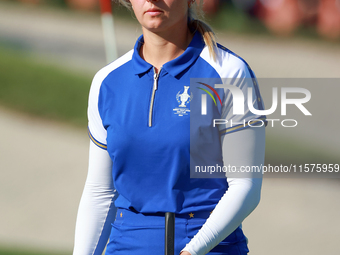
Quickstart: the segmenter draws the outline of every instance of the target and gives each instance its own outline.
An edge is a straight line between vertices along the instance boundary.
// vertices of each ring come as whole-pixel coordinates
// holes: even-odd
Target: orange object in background
[[[317,27],[318,33],[322,36],[326,37],[330,39],[335,39],[340,38],[340,0],[321,0],[321,2],[319,8]]]
[[[84,10],[88,11],[96,9],[98,6],[98,0],[67,0],[67,3],[71,8],[80,10]]]
[[[296,0],[260,0],[259,12],[259,16],[263,21],[267,28],[276,34],[286,36],[292,34],[301,23],[301,18],[299,9],[298,4]]]

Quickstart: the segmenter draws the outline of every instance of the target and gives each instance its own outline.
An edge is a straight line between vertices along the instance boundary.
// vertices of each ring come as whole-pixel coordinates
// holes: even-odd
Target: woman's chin
[[[144,29],[150,32],[155,33],[162,33],[160,32],[165,31],[168,30],[163,27],[164,26],[159,25],[153,25],[149,26],[143,26]]]

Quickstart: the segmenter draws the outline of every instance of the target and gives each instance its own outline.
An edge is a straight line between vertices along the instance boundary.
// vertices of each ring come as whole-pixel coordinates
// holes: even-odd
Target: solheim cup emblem
[[[177,115],[181,116],[188,115],[189,112],[190,114],[190,109],[187,108],[187,104],[191,101],[193,97],[192,93],[190,94],[189,95],[188,91],[190,87],[188,86],[184,86],[184,91],[182,94],[181,91],[179,91],[176,96],[176,98],[179,104],[179,108],[177,108],[173,109]]]

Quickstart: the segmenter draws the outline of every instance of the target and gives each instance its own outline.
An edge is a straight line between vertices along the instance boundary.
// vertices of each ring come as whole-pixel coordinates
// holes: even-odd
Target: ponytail
[[[189,19],[189,23],[188,25],[190,30],[194,32],[197,31],[203,36],[204,41],[208,48],[211,57],[215,60],[216,60],[216,49],[217,47],[216,38],[215,34],[210,26],[203,21],[204,13],[202,9],[203,1],[199,1],[199,3],[195,2],[192,3],[189,9],[189,14],[188,12]]]

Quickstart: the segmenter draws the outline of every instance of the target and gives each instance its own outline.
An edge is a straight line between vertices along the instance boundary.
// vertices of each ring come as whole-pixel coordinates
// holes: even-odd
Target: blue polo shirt
[[[189,213],[193,211],[212,211],[228,187],[226,178],[195,179],[190,177],[190,159],[195,154],[208,155],[211,162],[223,164],[220,140],[221,135],[227,135],[229,130],[213,128],[210,121],[195,125],[190,125],[191,105],[198,96],[193,95],[190,86],[190,78],[219,78],[227,77],[241,80],[242,90],[252,86],[254,93],[254,106],[258,109],[263,108],[262,102],[255,99],[260,97],[256,83],[246,81],[254,79],[254,75],[247,64],[240,58],[222,46],[217,49],[217,59],[211,57],[201,35],[197,32],[189,46],[184,53],[177,58],[163,65],[159,74],[155,74],[154,68],[140,57],[139,51],[143,41],[142,35],[137,41],[134,49],[98,72],[93,80],[90,92],[88,113],[89,125],[89,136],[96,145],[108,151],[113,163],[112,176],[114,184],[119,196],[115,202],[116,207],[135,210],[144,213],[168,212],[183,213]],[[217,117],[234,118],[238,121],[261,117],[248,112],[242,118],[222,111],[227,108],[220,105],[216,108],[211,107]],[[214,153],[209,153],[210,147],[194,141],[203,135],[202,130],[206,130],[203,137],[207,137],[207,129],[212,131],[208,136],[209,142],[214,149]],[[228,103],[228,96],[220,88],[218,92],[224,103]],[[190,145],[197,144],[198,148],[190,150]],[[240,127],[229,131],[234,132],[245,127]]]

